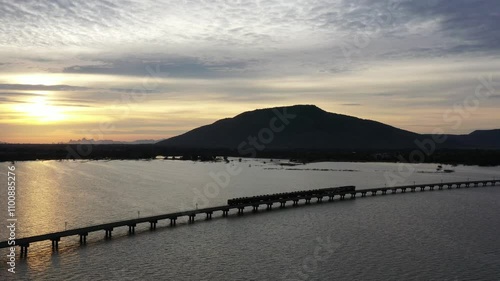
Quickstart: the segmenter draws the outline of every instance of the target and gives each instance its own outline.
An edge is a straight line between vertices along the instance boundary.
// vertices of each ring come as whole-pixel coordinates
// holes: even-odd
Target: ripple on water
[[[177,228],[166,227],[167,222],[160,222],[157,232],[149,232],[146,225],[138,227],[135,237],[127,237],[125,228],[114,230],[112,241],[104,241],[102,233],[91,233],[86,247],[78,246],[78,237],[62,238],[59,254],[51,254],[50,242],[32,244],[27,261],[18,261],[18,273],[11,280],[286,280],[497,280],[500,275],[500,239],[497,232],[500,227],[500,188],[485,188],[420,192],[372,197],[293,208],[278,209],[224,219],[214,215],[213,221],[205,222],[200,216],[195,224],[189,225],[180,220]],[[131,161],[82,164],[83,174],[75,177],[69,172],[64,175],[65,183],[55,181],[64,192],[53,196],[49,187],[38,188],[41,207],[49,206],[53,199],[58,208],[27,209],[24,199],[19,199],[20,208],[25,208],[19,219],[29,226],[23,233],[32,233],[39,224],[45,229],[61,229],[61,222],[67,221],[74,226],[81,218],[106,221],[123,218],[123,213],[134,218],[137,209],[142,209],[141,215],[177,210],[178,202],[191,203],[193,198],[192,187],[202,187],[211,180],[208,174],[221,166],[190,164],[191,173],[186,177],[187,163],[152,162],[140,163],[140,170]],[[312,164],[307,169],[356,169],[356,173],[305,171],[270,171],[258,166],[231,179],[231,183],[211,204],[233,197],[303,188],[310,182],[310,188],[349,184],[365,186],[384,184],[383,171],[398,170],[394,164],[333,163]],[[458,167],[452,179],[479,178],[495,174],[489,169]],[[64,169],[64,162],[39,165],[27,162],[30,173],[40,173],[37,178],[42,178],[57,169]],[[408,181],[436,181],[435,175],[417,174]],[[102,180],[108,170],[119,177],[121,171],[127,171],[127,177]],[[0,251],[2,262],[0,280],[5,277],[5,251]],[[160,185],[152,179],[163,176],[162,182],[179,183],[179,185]],[[38,186],[25,177],[23,185],[26,189]],[[115,198],[116,204],[110,205],[100,194]],[[85,190],[80,201],[74,202],[75,194],[82,194],[81,189]],[[142,179],[139,173],[151,173]],[[117,186],[109,186],[109,181],[114,182]],[[84,179],[86,173],[93,176]]]

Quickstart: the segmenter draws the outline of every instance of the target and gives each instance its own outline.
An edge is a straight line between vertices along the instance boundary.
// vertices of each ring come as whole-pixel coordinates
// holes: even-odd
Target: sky
[[[21,1],[0,0],[0,141],[16,143],[53,143],[79,139],[112,140],[164,139],[242,112],[259,108],[300,104],[314,104],[327,111],[375,120],[417,133],[431,133],[438,129],[451,134],[466,134],[478,129],[500,128],[500,14],[500,2],[496,0],[345,0],[189,0],[163,1],[129,0],[119,1],[71,0]]]

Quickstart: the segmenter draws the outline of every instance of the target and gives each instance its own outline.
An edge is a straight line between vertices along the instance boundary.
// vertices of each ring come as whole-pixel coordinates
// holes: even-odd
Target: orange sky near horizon
[[[0,141],[12,143],[56,143],[85,138],[99,140],[131,141],[141,139],[162,139],[174,136],[223,118],[232,117],[242,112],[262,108],[299,104],[314,104],[327,111],[374,120],[407,130],[422,133],[430,133],[437,127],[450,134],[469,133],[476,129],[494,129],[500,115],[495,104],[487,97],[478,98],[480,110],[475,109],[466,115],[455,106],[462,104],[464,109],[467,99],[474,96],[474,87],[468,87],[471,92],[463,97],[463,102],[449,102],[444,98],[430,94],[419,97],[400,95],[410,79],[404,75],[413,76],[418,67],[404,73],[404,67],[392,65],[381,70],[385,75],[377,75],[375,70],[337,77],[290,77],[275,79],[227,79],[216,81],[208,79],[180,79],[164,78],[148,93],[140,92],[141,77],[126,77],[101,75],[25,74],[5,76],[0,75],[0,80],[18,87],[9,91],[9,99],[0,103],[0,127],[3,131]],[[437,87],[444,82],[449,83],[456,79],[467,79],[467,75],[437,78],[423,66],[413,83],[427,88]],[[261,98],[234,96],[233,91],[247,91],[255,89],[260,91]],[[450,116],[464,117],[461,126],[456,128],[442,116],[448,112]],[[126,88],[116,92],[114,88]],[[388,79],[387,74],[393,72]]]

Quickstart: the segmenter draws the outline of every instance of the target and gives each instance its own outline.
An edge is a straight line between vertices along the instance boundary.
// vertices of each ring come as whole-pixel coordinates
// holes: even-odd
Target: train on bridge
[[[304,198],[321,197],[331,195],[343,194],[353,192],[355,191],[355,186],[342,186],[340,187],[334,187],[301,191],[288,192],[284,193],[279,193],[267,195],[262,195],[249,197],[245,197],[229,199],[226,203],[230,206],[245,204],[261,203],[269,201],[289,200],[295,198]]]
[[[418,188],[422,191],[438,188],[439,190],[465,187],[494,186],[500,185],[500,180],[494,178],[493,180],[480,180],[472,181],[432,183],[413,185],[386,187],[356,190],[355,186],[347,186],[308,190],[240,198],[236,198],[228,200],[228,205],[205,208],[178,212],[113,222],[61,231],[17,239],[15,244],[21,248],[20,258],[26,257],[30,243],[51,240],[53,251],[58,251],[58,245],[61,238],[78,235],[80,238],[80,244],[84,245],[90,232],[105,231],[105,239],[111,239],[113,228],[129,226],[129,235],[134,235],[136,225],[140,223],[150,223],[150,229],[154,231],[159,220],[170,220],[170,225],[175,227],[178,217],[189,217],[188,223],[194,223],[196,214],[206,213],[206,220],[211,219],[214,212],[218,211],[222,211],[222,216],[227,217],[231,209],[238,209],[238,214],[242,215],[245,207],[252,206],[254,212],[258,210],[260,204],[267,204],[267,210],[271,210],[273,203],[281,203],[281,207],[285,207],[286,201],[293,201],[293,206],[297,206],[299,200],[305,199],[305,204],[310,204],[311,198],[318,198],[317,202],[321,203],[324,196],[330,197],[328,201],[333,201],[334,195],[339,195],[341,201],[347,194],[351,194],[350,198],[354,199],[357,193],[361,193],[361,197],[366,197],[367,192],[371,192],[371,196],[376,196],[379,191],[384,195],[391,190],[393,195],[399,191],[404,194],[408,188],[413,192]],[[0,248],[11,248],[10,241],[0,241]]]

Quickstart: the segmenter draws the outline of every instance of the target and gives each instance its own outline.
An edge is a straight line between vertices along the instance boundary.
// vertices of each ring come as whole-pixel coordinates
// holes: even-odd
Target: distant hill
[[[237,149],[241,152],[250,151],[252,147],[258,150],[326,150],[388,150],[413,149],[418,148],[415,143],[416,140],[428,139],[431,135],[423,135],[401,129],[375,121],[362,119],[350,116],[327,112],[313,105],[296,105],[294,106],[260,109],[242,113],[232,118],[223,119],[211,124],[194,129],[184,134],[158,142],[157,145],[179,149]],[[447,141],[438,148],[461,149],[500,149],[500,129],[493,130],[479,130],[467,135],[447,135]],[[287,114],[295,118],[285,119],[285,125],[282,119]],[[255,138],[257,145],[251,144],[250,138]],[[272,130],[272,125],[276,126],[278,130]],[[270,124],[273,119],[276,123]]]
[[[477,130],[467,135],[448,135],[449,141],[453,142],[464,148],[492,149],[500,149],[500,129],[496,129],[492,130]]]
[[[327,112],[313,105],[295,105],[295,106],[260,109],[243,113],[234,117],[220,120],[210,125],[199,127],[184,134],[161,141],[158,145],[180,148],[217,149],[232,149],[249,150],[251,145],[248,137],[256,137],[260,146],[255,146],[259,151],[264,145],[266,149],[281,149],[285,150],[294,149],[318,150],[347,149],[406,149],[415,147],[414,141],[422,136],[418,134],[400,129],[375,121]],[[296,116],[287,120],[283,115]]]

